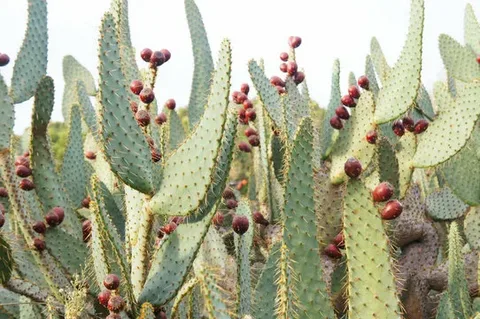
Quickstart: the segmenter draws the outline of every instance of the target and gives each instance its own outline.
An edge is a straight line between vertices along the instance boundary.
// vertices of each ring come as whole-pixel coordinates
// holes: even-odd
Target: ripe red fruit
[[[135,95],[139,95],[142,90],[143,90],[144,86],[143,87],[143,82],[139,80],[133,80],[130,84],[130,89]]]
[[[143,103],[148,104],[154,101],[155,97],[153,90],[149,88],[144,88],[140,93],[139,95],[140,99]]]
[[[232,100],[237,104],[243,104],[245,100],[249,99],[248,98],[246,94],[242,92],[236,91],[235,90],[232,94]]]
[[[24,157],[28,158],[30,155],[29,151],[25,151],[23,155]]]
[[[249,121],[254,121],[256,118],[256,113],[254,109],[252,108],[250,108],[246,110],[245,114]]]
[[[252,127],[248,127],[245,131],[244,133],[246,137],[249,137],[253,135],[258,135],[257,131],[253,128]]]
[[[120,281],[119,277],[115,274],[108,274],[105,278],[103,282],[104,287],[110,290],[115,290],[119,287]]]
[[[358,99],[360,96],[360,91],[359,91],[357,86],[353,85],[349,87],[348,92],[350,96],[351,97],[355,99]]]
[[[386,182],[383,182],[378,185],[375,188],[372,192],[372,195],[373,201],[378,202],[383,202],[388,200],[392,197],[394,192],[394,188],[390,183]]]
[[[111,296],[108,302],[107,307],[110,311],[118,313],[119,312],[123,310],[125,306],[125,302],[124,300],[121,296],[115,295],[116,296]]]
[[[152,53],[153,53],[151,49],[147,48],[146,48],[142,50],[140,54],[141,58],[146,62],[150,62],[150,57],[151,59]]]
[[[248,139],[250,145],[256,147],[260,145],[260,141],[258,135],[251,135],[253,136],[249,136]]]
[[[234,199],[229,199],[226,201],[226,205],[228,209],[234,209],[238,206],[238,202]]]
[[[135,115],[135,119],[136,118],[138,124],[143,127],[148,126],[150,123],[150,115],[148,112],[148,111],[141,109],[143,110],[139,110]]]
[[[429,126],[429,122],[423,119],[419,119],[421,120],[418,120],[414,127],[414,133],[416,134],[420,134],[427,130],[428,126]]]
[[[167,316],[165,312],[166,311],[160,310],[159,313],[158,313],[156,318],[159,319],[167,319]]]
[[[301,45],[302,41],[302,39],[300,37],[296,36],[290,36],[288,40],[289,46],[292,48],[297,48]]]
[[[245,142],[240,142],[238,145],[238,147],[241,151],[249,153],[250,151],[251,153],[251,147]]]
[[[168,99],[165,103],[165,107],[166,107],[171,110],[174,110],[176,106],[176,103],[174,99]]]
[[[89,208],[90,206],[91,198],[88,196],[82,200],[81,205],[81,206],[85,208]]]
[[[27,167],[22,165],[18,165],[16,168],[16,175],[20,177],[28,177],[32,174],[32,170],[31,169]]]
[[[109,301],[111,297],[111,291],[109,290],[104,290],[100,292],[97,297],[100,304],[104,306],[105,307],[107,307]]]
[[[361,162],[354,158],[351,158],[347,160],[344,165],[344,170],[347,176],[349,176],[351,178],[357,178],[362,172],[362,167]]]
[[[219,226],[223,225],[224,219],[224,215],[220,212],[218,210],[212,220],[212,223],[217,226]]]
[[[167,118],[166,114],[162,112],[163,113],[158,114],[155,119],[155,123],[159,125],[161,125],[166,122],[167,122]]]
[[[88,159],[92,160],[96,159],[96,154],[94,152],[90,151],[86,151],[85,153],[85,157]]]
[[[280,77],[276,76],[272,76],[270,79],[270,83],[275,86],[285,87],[285,83]]]
[[[347,108],[343,106],[338,106],[335,111],[335,114],[341,119],[348,120],[350,116],[349,112]]]
[[[354,99],[349,95],[344,95],[341,99],[341,103],[346,106],[349,107],[356,107],[356,103]]]
[[[253,103],[248,99],[243,102],[243,107],[245,110],[253,108]]]
[[[41,251],[45,250],[46,246],[45,241],[42,239],[37,237],[33,239],[33,246],[34,246],[36,250]]]
[[[46,223],[50,226],[53,227],[57,226],[59,223],[59,216],[55,213],[53,211],[49,211],[45,216]]]
[[[370,130],[372,131],[367,132],[366,137],[367,142],[371,144],[375,144],[377,140],[378,136],[377,132],[374,130]]]
[[[246,121],[248,124],[248,119],[246,117],[246,110],[242,108],[240,109],[238,109],[238,114],[239,120],[244,121]],[[247,123],[242,123],[245,124]]]
[[[35,187],[34,183],[31,180],[27,179],[22,179],[19,184],[19,186],[22,190],[26,191],[30,191],[34,189]]]
[[[305,76],[304,72],[300,72],[302,71],[298,72],[293,76],[294,83],[295,82],[297,85],[300,84],[304,81],[305,77]]]
[[[30,168],[30,164],[29,159],[23,156],[17,156],[15,162],[15,166],[19,166],[20,165]]]
[[[136,102],[132,101],[130,103],[130,107],[133,113],[135,114],[138,110],[138,104]]]
[[[333,242],[338,248],[343,249],[345,248],[344,236],[343,232],[341,232],[335,236],[333,240]]]
[[[392,125],[392,129],[395,134],[400,137],[404,135],[405,131],[405,129],[402,120],[396,120]]]
[[[7,54],[3,53],[4,54],[0,54],[0,67],[2,67],[8,64],[10,60],[9,56]]]
[[[37,221],[32,225],[32,229],[36,232],[40,234],[41,234],[45,233],[46,229],[46,226],[44,222],[41,221]]]
[[[222,195],[223,199],[227,200],[230,199],[235,199],[235,195],[231,188],[227,187],[226,187],[223,192]]]
[[[161,49],[160,51],[164,56],[164,63],[168,62],[170,60],[171,56],[171,52],[167,49]]]
[[[338,116],[334,115],[330,120],[330,125],[335,129],[339,130],[343,128],[343,124],[341,120]]]
[[[62,207],[54,207],[53,209],[52,207],[52,212],[57,215],[58,219],[58,224],[62,223],[64,219],[65,215],[64,210]]]
[[[82,224],[83,241],[86,242],[89,240],[91,234],[92,228],[91,221],[87,219]]]
[[[243,83],[242,85],[241,83],[240,91],[246,95],[248,95],[250,90],[250,88],[248,84],[247,83]]]
[[[249,230],[249,221],[247,217],[245,216],[235,215],[232,222],[232,227],[236,234],[242,235]]]
[[[287,64],[285,63],[281,63],[279,68],[281,72],[286,73],[288,68],[287,69]]]
[[[5,222],[5,217],[3,213],[0,213],[0,228],[2,228],[4,226]]]
[[[386,204],[381,213],[381,215],[382,219],[386,220],[390,220],[394,219],[399,216],[402,212],[403,211],[403,207],[401,203],[397,200],[391,200],[386,203]]]
[[[150,59],[150,66],[154,68],[155,67],[160,66],[165,62],[165,58],[164,54],[160,51],[154,51],[151,56]]]
[[[6,188],[2,187],[0,187],[0,198],[7,198],[8,196],[8,192]]]
[[[477,63],[479,63],[480,65],[480,56],[479,54],[476,58]]]
[[[156,163],[157,162],[161,160],[162,156],[162,155],[158,149],[154,148],[152,148],[151,151],[151,157],[152,161]]]
[[[406,130],[410,132],[414,132],[414,121],[411,117],[407,116],[405,116],[402,120],[403,125]]]
[[[286,93],[286,91],[284,87],[280,86],[276,86],[277,92],[281,95]]]
[[[337,259],[342,257],[342,253],[341,252],[337,246],[333,244],[328,244],[324,251],[326,255],[332,258]]]
[[[287,52],[283,52],[281,53],[280,54],[280,59],[285,62],[288,61],[289,56]]]
[[[298,69],[297,63],[294,61],[291,61],[287,62],[287,73],[292,76],[296,74]]]
[[[258,224],[265,225],[263,226],[268,226],[269,224],[268,220],[266,220],[262,213],[258,211],[254,211],[252,215],[253,217],[254,222]]]
[[[362,75],[358,80],[358,85],[363,89],[368,90],[369,88],[369,79],[364,75]]]
[[[163,232],[168,235],[174,232],[177,227],[177,224],[173,222],[171,222],[169,223],[164,226],[163,227]]]

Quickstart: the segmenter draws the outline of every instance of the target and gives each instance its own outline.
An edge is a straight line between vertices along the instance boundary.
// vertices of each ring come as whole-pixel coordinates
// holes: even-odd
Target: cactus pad
[[[468,213],[465,218],[464,223],[464,229],[466,238],[471,247],[476,250],[480,249],[480,210],[476,209],[477,208],[472,208]]]
[[[10,148],[10,137],[13,132],[14,120],[14,107],[13,102],[8,93],[8,89],[4,80],[0,74],[0,152]]]
[[[10,278],[12,273],[14,262],[11,249],[10,246],[3,236],[0,236],[0,254],[2,257],[0,260],[0,284],[5,284]]]
[[[431,217],[438,220],[449,220],[458,218],[464,215],[468,209],[468,205],[464,204],[447,186],[430,194],[426,199],[427,209],[428,212]]]
[[[466,82],[471,82],[480,79],[480,67],[477,62],[475,53],[469,47],[464,47],[451,37],[442,33],[439,38],[439,47],[443,62],[450,77]]]
[[[475,15],[473,8],[471,4],[467,4],[465,11],[464,24],[464,40],[466,44],[472,48],[475,53],[480,54],[480,25]]]
[[[286,121],[288,137],[292,140],[300,122],[302,118],[309,116],[309,107],[308,102],[300,93],[292,77],[288,77],[285,82],[287,83],[285,87],[288,94],[287,95],[284,101],[284,114]]]

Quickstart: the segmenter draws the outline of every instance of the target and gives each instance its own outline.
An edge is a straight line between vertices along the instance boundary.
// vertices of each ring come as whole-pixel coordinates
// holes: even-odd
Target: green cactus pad
[[[0,258],[0,284],[4,284],[10,279],[12,272],[13,268],[14,260],[10,246],[8,243],[0,233],[0,254],[3,258]]]
[[[163,179],[157,194],[151,199],[150,208],[155,214],[178,215],[187,215],[197,209],[204,201],[208,191],[209,185],[214,177],[215,162],[220,144],[227,114],[228,98],[230,83],[231,61],[231,50],[229,40],[223,41],[218,63],[213,79],[212,88],[207,107],[196,129],[166,162],[163,172]]]
[[[285,125],[285,119],[283,111],[282,106],[281,98],[276,88],[272,85],[262,69],[255,60],[250,60],[248,64],[249,71],[251,79],[260,99],[262,102],[267,113],[274,124],[278,129],[283,130]]]
[[[420,84],[420,79],[422,64],[422,42],[424,19],[424,0],[411,0],[410,22],[409,29],[405,45],[397,62],[390,72],[379,93],[375,113],[375,122],[378,124],[385,123],[397,117],[406,111],[415,102]]]
[[[449,220],[458,218],[464,215],[467,210],[468,210],[469,206],[464,203],[447,187],[445,187],[430,194],[426,199],[427,211],[431,217],[437,220]]]
[[[136,219],[133,231],[136,233],[132,234],[131,249],[131,280],[135,297],[138,298],[141,292],[147,276],[148,274],[149,259],[151,254],[149,250],[151,237],[150,236],[152,228],[153,216],[150,211],[142,207],[139,211],[135,212],[134,218]]]
[[[471,4],[467,4],[465,11],[464,24],[464,40],[466,44],[472,48],[475,53],[480,54],[480,25],[475,15],[473,8]]]
[[[270,178],[270,164],[268,154],[269,149],[268,144],[268,128],[268,119],[265,113],[263,106],[260,101],[254,105],[257,115],[256,122],[257,132],[258,132],[260,141],[259,158],[259,169],[258,169],[260,177],[255,179],[258,185],[258,196],[261,202],[268,202],[268,207],[272,207],[272,201],[271,186],[269,182]]]
[[[140,314],[138,318],[139,319],[155,319],[156,317],[154,311],[154,307],[149,303],[144,303],[141,305]]]
[[[287,149],[286,140],[282,139],[282,136],[272,135],[270,139],[271,147],[271,158],[274,174],[277,179],[280,183],[283,183],[285,170],[284,171],[285,154]]]
[[[82,117],[96,141],[100,143],[96,113],[88,95],[87,89],[84,82],[78,81],[76,84],[76,89],[75,91],[77,95],[77,100],[80,106]]]
[[[388,64],[378,41],[375,37],[373,37],[370,44],[370,54],[372,62],[375,67],[376,72],[382,84],[386,83],[388,77],[391,70],[391,68]]]
[[[327,286],[323,279],[323,273],[320,261],[319,246],[314,234],[316,234],[316,223],[314,209],[314,199],[312,195],[314,190],[314,177],[312,160],[313,150],[312,121],[308,118],[304,118],[301,123],[295,137],[291,151],[285,191],[285,216],[283,238],[289,252],[289,257],[293,261],[292,265],[294,273],[298,279],[289,289],[293,289],[298,299],[298,307],[299,318],[334,318],[333,312],[327,292]]]
[[[223,319],[231,319],[227,306],[224,301],[225,299],[224,295],[221,289],[218,285],[215,277],[209,269],[204,269],[196,274],[198,281],[200,289],[201,294],[203,297],[204,307],[207,314],[208,318]]]
[[[16,293],[10,291],[4,288],[0,287],[0,318],[20,318],[37,319],[41,319],[42,317],[38,309],[31,299]],[[8,314],[8,316],[3,316],[2,311],[4,314]]]
[[[44,0],[28,0],[28,18],[27,27],[23,42],[14,65],[11,83],[10,95],[15,103],[20,103],[29,99],[34,95],[38,85],[46,73],[47,69],[48,49],[47,9],[47,2]]]
[[[331,180],[333,184],[338,184],[343,182],[347,177],[344,171],[344,164],[349,158],[353,157],[359,160],[364,169],[368,166],[375,152],[375,146],[367,142],[365,138],[367,132],[374,129],[373,120],[373,114],[375,107],[373,94],[368,91],[364,91],[361,96],[356,107],[351,110],[351,116],[348,122],[344,123],[344,127],[340,132],[335,147],[331,155],[332,162],[331,173]]]
[[[427,130],[418,137],[419,141],[414,159],[413,159],[415,167],[428,167],[435,166],[447,160],[458,152],[464,147],[471,135],[480,114],[480,107],[477,106],[480,101],[480,84],[476,83],[466,84],[457,86],[457,98],[453,99],[450,94],[446,85],[438,82],[435,86],[435,99],[440,106],[441,111],[435,121],[431,122]]]
[[[152,194],[154,190],[152,177],[153,165],[149,148],[145,136],[136,121],[130,108],[124,75],[121,71],[119,45],[116,36],[115,24],[112,15],[107,12],[102,21],[99,55],[100,61],[99,71],[100,79],[99,97],[101,104],[100,114],[101,132],[105,154],[111,166],[112,171],[128,185],[144,193]]]
[[[400,185],[399,180],[400,176],[399,171],[399,164],[393,147],[387,139],[383,138],[377,142],[378,148],[377,147],[378,157],[377,155],[378,161],[379,179],[383,182],[389,182],[394,188],[394,196],[397,197],[399,196]]]
[[[0,152],[10,148],[10,138],[13,132],[14,121],[14,107],[13,102],[8,93],[8,89],[4,80],[0,74]]]
[[[103,281],[108,273],[112,273],[112,267],[109,265],[112,261],[108,259],[107,251],[110,247],[103,236],[103,233],[101,229],[101,223],[97,220],[100,218],[93,213],[90,218],[92,228],[90,238],[90,244],[91,256],[93,264],[96,283],[101,290],[103,286]]]
[[[448,319],[455,318],[455,315],[452,310],[452,306],[450,301],[449,294],[450,293],[446,292],[444,293],[443,293],[440,299],[437,309],[436,319]]]
[[[200,261],[222,273],[226,270],[226,263],[229,256],[221,234],[218,230],[213,227],[210,227],[204,240],[202,244],[201,249],[198,254],[196,260],[200,260]]]
[[[465,218],[464,223],[464,229],[466,238],[471,247],[476,250],[480,249],[480,210],[475,208],[471,208]]]
[[[374,95],[376,97],[378,96],[379,88],[376,77],[375,72],[374,66],[370,55],[367,55],[365,63],[365,74],[369,80],[369,89]]]
[[[451,37],[442,33],[439,38],[439,47],[443,62],[450,77],[466,82],[471,82],[480,79],[480,67],[476,60],[476,55],[469,47],[464,47]]]
[[[416,139],[415,135],[411,134],[405,134],[395,145],[395,152],[398,164],[399,184],[399,190],[400,198],[404,197],[407,191],[410,186],[411,177],[414,170],[412,160],[416,151]]]
[[[96,90],[95,81],[91,73],[72,56],[68,55],[63,58],[63,77],[65,82],[70,82],[74,84],[80,81],[84,84],[85,88],[87,94],[91,96],[95,96],[97,91]]]
[[[164,110],[165,113],[167,113],[167,123],[162,125],[166,125],[167,137],[166,135],[167,140],[166,144],[167,148],[167,154],[177,149],[185,139],[185,132],[182,123],[181,119],[176,111],[168,110]]]
[[[192,80],[192,84],[188,108],[189,126],[191,131],[197,125],[205,110],[208,100],[208,93],[210,88],[212,76],[214,69],[214,64],[210,47],[207,35],[201,14],[194,0],[185,0],[185,10],[189,28],[192,44],[192,48],[194,59],[194,72]]]
[[[285,86],[287,93],[285,100],[284,109],[284,116],[286,120],[287,131],[289,139],[292,140],[300,122],[302,118],[309,116],[310,112],[308,102],[300,93],[292,77],[288,77],[285,82],[286,82],[286,86]]]
[[[381,217],[371,199],[370,191],[358,180],[350,179],[347,185],[347,191],[344,200],[344,231],[346,251],[346,259],[348,270],[347,288],[348,294],[348,312],[350,318],[399,318],[401,313],[399,300],[396,291],[395,278],[392,269],[392,261],[389,254],[390,248],[388,239],[384,232]],[[376,269],[372,274],[371,269]]]
[[[175,298],[175,299],[170,302],[172,304],[170,314],[171,317],[174,318],[180,317],[180,315],[181,309],[184,304],[184,301],[190,297],[193,290],[197,287],[198,287],[198,281],[196,277],[192,277],[191,279],[184,284],[177,294]]]

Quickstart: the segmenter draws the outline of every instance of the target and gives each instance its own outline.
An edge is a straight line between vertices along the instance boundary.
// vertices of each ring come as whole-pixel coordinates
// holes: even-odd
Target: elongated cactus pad
[[[0,153],[10,148],[10,137],[13,131],[14,121],[14,107],[13,102],[8,93],[8,89],[4,80],[0,74]]]
[[[290,140],[293,140],[296,131],[301,120],[306,117],[309,116],[310,112],[308,102],[300,93],[291,76],[286,79],[286,85],[287,95],[284,102],[284,111],[287,129],[288,136]]]
[[[465,11],[464,24],[464,39],[465,43],[471,47],[475,53],[480,54],[480,25],[475,15],[473,8],[471,4],[467,4]]]
[[[464,228],[465,234],[467,241],[473,249],[480,249],[480,210],[476,209],[477,208],[472,208],[468,213],[465,218],[464,223]]]
[[[14,260],[12,254],[12,252],[10,246],[3,236],[0,235],[0,254],[3,258],[0,258],[0,284],[4,284],[10,279],[12,272],[14,264]]]
[[[469,48],[463,46],[451,37],[442,33],[439,38],[439,47],[443,62],[450,77],[466,82],[471,82],[480,78],[480,67],[477,62],[475,53]]]

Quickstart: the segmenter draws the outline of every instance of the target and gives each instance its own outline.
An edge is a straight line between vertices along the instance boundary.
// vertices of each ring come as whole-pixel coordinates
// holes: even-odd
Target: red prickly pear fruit
[[[232,227],[235,233],[242,235],[249,230],[249,221],[247,217],[245,216],[237,215],[235,216],[234,217],[232,223]]]
[[[161,160],[162,156],[162,155],[158,149],[154,148],[152,148],[151,151],[151,157],[152,161],[156,163],[157,162]]]
[[[173,99],[168,99],[165,103],[165,107],[166,107],[171,110],[174,110],[176,106],[176,101]]]
[[[155,119],[155,123],[159,125],[161,125],[167,122],[167,118],[166,114],[162,112],[163,113],[158,114]]]
[[[234,209],[238,206],[238,202],[234,199],[229,199],[226,201],[226,205],[228,209]]]
[[[2,228],[4,226],[5,222],[5,217],[3,213],[1,213],[0,216],[0,228]]]
[[[171,52],[167,49],[161,49],[160,51],[164,56],[164,63],[168,62],[170,60],[171,56]]]
[[[372,192],[372,195],[373,201],[378,202],[383,202],[388,200],[392,197],[394,192],[394,188],[390,183],[386,182],[383,182],[378,185],[375,188]]]
[[[8,64],[10,60],[9,56],[7,54],[3,53],[4,54],[0,54],[0,67],[2,67]]]
[[[279,68],[281,72],[286,73],[287,73],[288,68],[286,63],[281,63]]]
[[[288,53],[287,52],[284,52],[280,53],[280,59],[285,62],[287,62],[289,57]]]
[[[381,213],[381,215],[382,219],[387,220],[391,220],[396,218],[402,213],[403,209],[403,207],[401,203],[397,200],[391,200],[386,203],[386,204]]]
[[[357,86],[353,85],[349,87],[348,92],[351,98],[352,97],[354,99],[358,99],[360,96],[360,91],[359,91]]]
[[[370,130],[372,131],[367,132],[366,137],[367,142],[370,144],[375,144],[377,140],[378,136],[377,132],[374,130]]]
[[[224,219],[224,215],[220,212],[218,210],[212,220],[212,222],[215,226],[219,226],[223,225]]]
[[[358,85],[363,89],[368,90],[369,88],[369,80],[367,76],[363,75],[358,79]]]
[[[116,295],[112,296],[111,296],[108,302],[107,307],[110,311],[117,313],[121,312],[125,307],[125,303],[124,299],[120,296]]]
[[[244,133],[246,137],[249,137],[253,135],[258,135],[258,133],[254,128],[250,127],[248,127],[245,131]]]
[[[85,153],[85,157],[90,160],[95,160],[96,158],[96,154],[92,151],[86,151]]]
[[[155,97],[153,90],[150,88],[145,88],[140,92],[139,96],[141,101],[146,104],[149,104],[154,101]]]
[[[32,170],[31,169],[27,167],[22,165],[18,165],[17,167],[16,165],[16,175],[20,177],[27,177],[31,176],[32,172]]]
[[[235,199],[235,195],[231,188],[227,187],[226,187],[223,192],[222,195],[223,199],[227,200],[230,199]]]
[[[132,101],[130,103],[130,107],[133,113],[135,114],[138,110],[138,104],[136,102]]]
[[[166,314],[165,311],[162,310],[161,309],[159,313],[158,313],[156,318],[159,319],[168,319]]]
[[[19,166],[20,165],[30,168],[30,163],[29,159],[23,156],[17,156],[15,162],[15,166]]]
[[[361,162],[354,158],[351,158],[347,160],[344,165],[344,170],[347,176],[349,176],[351,178],[358,178],[362,172],[362,167]]]
[[[97,297],[99,302],[102,306],[107,307],[109,301],[111,297],[111,291],[109,290],[104,290],[100,292]]]
[[[239,118],[246,118],[246,110],[242,108],[240,109],[238,109],[238,114]]]
[[[249,121],[254,121],[256,118],[256,113],[254,109],[252,108],[248,108],[250,109],[247,109],[245,113],[246,117]]]
[[[34,189],[35,187],[34,183],[31,180],[27,179],[22,179],[19,184],[19,186],[22,190],[26,191],[30,191]]]
[[[285,83],[280,77],[276,76],[272,76],[270,79],[270,83],[274,86],[276,86],[285,87]]]
[[[350,116],[349,112],[347,108],[343,106],[338,106],[335,111],[335,114],[341,119],[348,120]]]
[[[134,95],[139,95],[142,90],[143,90],[144,86],[142,81],[138,80],[133,80],[130,84],[130,89]]]
[[[336,115],[330,119],[330,125],[335,129],[339,130],[343,128],[343,124],[340,118]]]
[[[286,91],[284,87],[280,86],[276,86],[277,92],[281,95],[286,93]]]
[[[52,207],[52,212],[56,214],[58,218],[58,224],[61,224],[63,221],[65,216],[64,209],[61,207],[54,207],[53,209]]]
[[[240,91],[246,95],[248,95],[250,90],[249,84],[247,83],[243,83],[242,85],[241,83]]]
[[[479,63],[480,65],[480,56],[479,54],[476,58],[477,63]]]
[[[293,79],[296,85],[300,84],[304,81],[305,77],[305,76],[304,72],[300,72],[302,71],[298,72],[293,76]]]
[[[405,132],[405,128],[403,124],[402,120],[396,120],[392,125],[392,129],[395,134],[396,135],[400,137],[404,135]]]
[[[81,205],[83,208],[87,208],[87,210],[90,206],[91,198],[88,196],[82,200]]]
[[[234,91],[232,94],[232,99],[235,104],[243,104],[244,101],[248,99],[247,95],[245,93],[237,91]]]
[[[160,227],[157,231],[157,238],[161,239],[163,238],[165,234],[164,231],[164,227]]]
[[[57,226],[59,223],[59,218],[57,214],[52,211],[49,211],[45,216],[46,223],[50,226],[53,227]]]
[[[290,61],[288,62],[287,63],[287,73],[292,76],[296,74],[298,69],[298,66],[296,62],[294,61]]]
[[[123,317],[120,314],[116,313],[111,313],[106,317],[104,318],[107,319],[120,319]]]
[[[345,95],[341,98],[341,102],[344,106],[351,107],[356,107],[356,104],[354,99],[349,95]]]
[[[253,135],[249,137],[248,136],[248,141],[250,145],[254,147],[258,147],[260,144],[260,140],[258,136],[257,135]]]
[[[86,242],[89,240],[91,234],[92,228],[91,221],[87,219],[82,224],[83,241]]]
[[[405,116],[402,120],[403,125],[406,130],[410,132],[414,132],[414,128],[415,124],[413,119],[411,117],[407,116]]]
[[[173,222],[171,222],[169,223],[164,226],[163,227],[163,231],[165,234],[169,235],[174,232],[177,227],[177,224]]]
[[[42,239],[37,237],[33,239],[33,245],[37,251],[41,251],[45,250],[46,246],[45,241]]]
[[[165,62],[165,58],[164,54],[160,51],[154,51],[151,56],[150,59],[150,66],[153,68],[160,66]]]
[[[135,119],[136,118],[138,124],[143,127],[148,126],[150,123],[150,115],[148,112],[148,111],[141,109],[143,110],[139,110],[135,115]]]
[[[36,232],[40,234],[41,234],[45,233],[46,229],[46,226],[44,222],[41,221],[37,221],[32,225],[32,229]]]
[[[333,244],[335,244],[338,248],[343,249],[345,248],[344,236],[343,232],[341,232],[335,236],[333,240]]]
[[[253,103],[249,100],[248,99],[243,102],[243,107],[245,110],[250,109],[254,108],[253,107]]]
[[[25,151],[23,155],[25,158],[28,158],[30,155],[29,151]]]
[[[239,150],[244,152],[249,153],[251,152],[251,147],[245,142],[240,142],[238,145]]]
[[[103,284],[105,287],[106,288],[110,290],[115,290],[119,287],[120,281],[119,277],[115,274],[108,274],[104,279]]]
[[[420,134],[426,131],[429,125],[429,122],[423,119],[419,119],[421,120],[418,120],[414,127],[414,134]]]
[[[342,257],[342,254],[338,247],[334,244],[328,244],[324,251],[325,254],[330,257],[336,259],[338,259]]]
[[[269,224],[268,220],[266,220],[262,213],[258,211],[254,211],[252,215],[255,223],[260,224],[264,226],[268,226]]]
[[[297,48],[301,45],[302,41],[302,39],[300,37],[296,36],[290,36],[288,40],[288,43],[291,48]]]
[[[151,49],[147,48],[146,48],[142,50],[140,54],[141,58],[146,62],[150,62],[150,59],[152,55],[153,51]]]
[[[6,188],[2,187],[0,187],[0,198],[8,198],[8,192]]]

